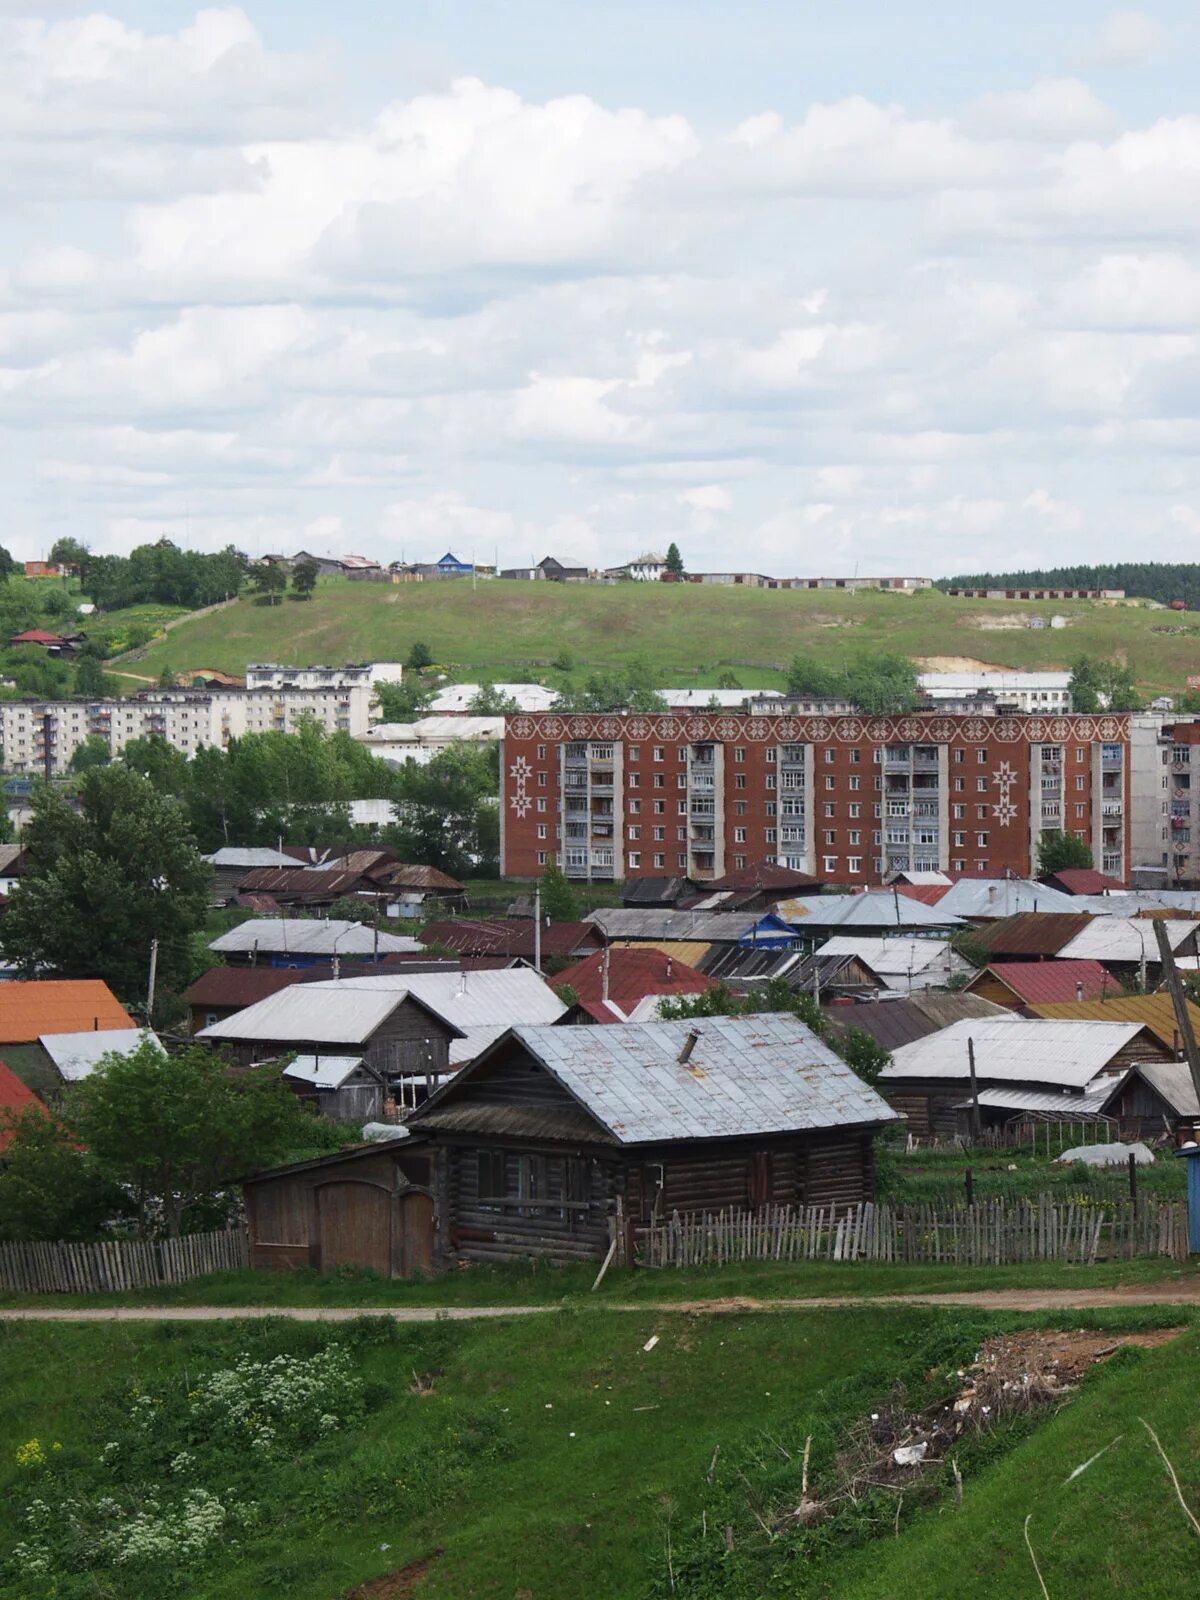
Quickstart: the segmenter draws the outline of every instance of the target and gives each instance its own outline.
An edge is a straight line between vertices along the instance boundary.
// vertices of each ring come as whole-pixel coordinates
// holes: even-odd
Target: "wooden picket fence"
[[[1186,1204],[1148,1199],[1103,1203],[1070,1203],[1043,1196],[1036,1200],[991,1200],[968,1207],[892,1206],[867,1202],[841,1207],[789,1206],[674,1215],[667,1221],[635,1229],[635,1264],[651,1267],[717,1266],[749,1260],[929,1263],[1000,1266],[1045,1260],[1077,1264],[1142,1255],[1159,1255],[1182,1261],[1188,1254]]]
[[[244,1226],[172,1239],[149,1240],[121,1239],[92,1242],[0,1242],[0,1290],[37,1293],[90,1293],[143,1289],[183,1282],[215,1272],[240,1269],[248,1266],[248,1241]]]

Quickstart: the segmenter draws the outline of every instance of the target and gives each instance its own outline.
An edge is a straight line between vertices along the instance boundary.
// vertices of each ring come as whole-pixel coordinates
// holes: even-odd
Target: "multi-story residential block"
[[[1141,712],[1130,718],[1131,861],[1135,878],[1146,886],[1190,886],[1200,881],[1200,719]]]
[[[1000,708],[1011,707],[1027,712],[1054,713],[1072,711],[1071,672],[990,671],[986,672],[926,672],[919,675],[918,683],[923,696],[932,702],[953,702],[971,695],[990,694]]]
[[[872,885],[903,869],[1030,876],[1043,830],[1073,831],[1087,842],[1101,871],[1127,878],[1128,718],[1124,716],[772,715],[715,713],[708,715],[509,715],[502,749],[501,864],[504,875],[532,878],[557,862],[571,878],[602,880],[685,874],[700,881],[770,860],[839,884]]]
[[[401,683],[404,669],[401,663],[371,662],[332,667],[320,665],[302,667],[267,663],[251,664],[246,667],[245,684],[247,689],[300,689],[325,690],[364,686],[373,689],[380,683]]]
[[[0,702],[0,741],[5,769],[11,772],[36,772],[51,776],[65,772],[75,751],[91,735],[101,736],[118,755],[131,741],[157,733],[190,758],[202,746],[221,747],[250,732],[295,732],[304,718],[312,718],[328,732],[342,731],[357,737],[367,732],[372,687],[368,682],[328,688],[214,689],[201,692],[183,689],[149,690],[127,699]]]

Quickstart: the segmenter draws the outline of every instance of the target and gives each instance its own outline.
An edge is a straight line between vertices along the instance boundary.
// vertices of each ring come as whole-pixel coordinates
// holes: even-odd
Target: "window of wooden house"
[[[748,1175],[748,1202],[751,1207],[758,1207],[770,1204],[771,1196],[771,1156],[769,1151],[757,1151],[752,1154],[749,1160]]]
[[[481,1208],[500,1210],[500,1206],[495,1203],[506,1199],[506,1159],[503,1151],[481,1149],[476,1153],[477,1169],[477,1196]]]

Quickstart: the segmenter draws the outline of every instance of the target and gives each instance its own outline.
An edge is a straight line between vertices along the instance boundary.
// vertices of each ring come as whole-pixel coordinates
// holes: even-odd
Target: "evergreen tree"
[[[685,572],[683,560],[677,544],[672,541],[668,547],[665,559],[666,571],[674,576],[682,577]]]

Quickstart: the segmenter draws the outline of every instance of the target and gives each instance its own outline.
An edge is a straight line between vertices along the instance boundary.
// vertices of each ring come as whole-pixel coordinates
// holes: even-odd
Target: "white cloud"
[[[1113,12],[1106,18],[1093,43],[1090,53],[1093,60],[1102,65],[1121,66],[1144,62],[1157,51],[1163,41],[1163,29],[1156,20],[1144,13],[1129,9]]]
[[[689,489],[682,492],[677,497],[680,503],[695,510],[705,512],[726,512],[732,509],[734,502],[732,492],[725,486],[717,484],[710,484]]]
[[[1088,85],[1077,78],[1042,79],[1026,90],[993,92],[984,95],[968,108],[965,120],[968,127],[983,134],[1035,140],[1058,140],[1066,137],[1105,133],[1113,127],[1115,117]]]

